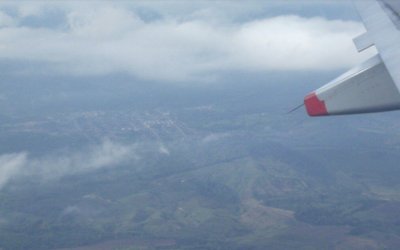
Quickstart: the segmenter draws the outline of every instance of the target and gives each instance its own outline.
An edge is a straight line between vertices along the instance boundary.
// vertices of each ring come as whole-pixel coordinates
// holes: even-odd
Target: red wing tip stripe
[[[328,115],[328,113],[324,101],[319,100],[315,92],[312,92],[312,93],[308,95],[304,98],[304,102],[307,112],[309,116],[321,116]]]

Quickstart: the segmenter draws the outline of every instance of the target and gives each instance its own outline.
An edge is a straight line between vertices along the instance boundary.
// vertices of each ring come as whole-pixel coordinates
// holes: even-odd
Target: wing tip
[[[309,94],[304,98],[304,104],[306,108],[306,110],[309,116],[324,116],[328,115],[328,114],[325,103],[324,101],[320,100],[319,99],[315,92],[313,92]]]

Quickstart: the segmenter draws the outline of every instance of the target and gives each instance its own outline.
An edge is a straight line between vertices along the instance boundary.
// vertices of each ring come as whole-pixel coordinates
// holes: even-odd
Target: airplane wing
[[[400,1],[392,0],[362,0],[354,2],[366,28],[367,32],[357,37],[353,41],[358,51],[360,52],[372,46],[376,47],[378,54],[352,69],[329,83],[306,96],[304,102],[307,112],[311,116],[316,116],[349,114],[364,113],[386,111],[400,109]]]

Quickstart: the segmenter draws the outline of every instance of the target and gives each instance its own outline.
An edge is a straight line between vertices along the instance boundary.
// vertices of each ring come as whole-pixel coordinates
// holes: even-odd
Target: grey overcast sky
[[[370,56],[374,51],[358,54],[352,43],[352,38],[363,32],[363,27],[352,4],[344,1],[210,1],[81,1],[16,1],[0,3],[0,62],[13,64],[14,73],[23,74],[39,73],[45,74],[100,75],[112,73],[127,73],[140,79],[177,82],[206,81],[224,72],[233,70],[255,72],[272,71],[333,70],[348,68]]]

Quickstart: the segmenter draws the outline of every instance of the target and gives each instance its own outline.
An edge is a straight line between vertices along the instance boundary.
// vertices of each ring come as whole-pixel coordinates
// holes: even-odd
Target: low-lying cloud
[[[5,154],[0,156],[0,190],[8,181],[17,176],[21,173],[23,166],[25,166],[27,162],[26,155],[25,153],[21,153],[17,154]]]
[[[91,172],[103,168],[116,167],[128,162],[132,162],[138,159],[136,152],[136,145],[126,145],[113,142],[105,139],[101,144],[92,146],[76,152],[71,152],[63,154],[51,155],[38,158],[32,158],[26,153],[5,154],[0,156],[0,189],[4,187],[7,183],[13,179],[23,177],[34,178],[40,181],[53,180],[64,176]]]
[[[368,54],[357,54],[351,39],[363,31],[362,24],[354,21],[330,20],[319,17],[307,18],[293,15],[260,18],[239,22],[228,21],[210,17],[219,15],[215,11],[206,15],[200,11],[189,18],[170,15],[146,20],[134,9],[125,4],[98,3],[91,8],[84,8],[76,4],[70,5],[56,5],[62,9],[63,21],[56,27],[43,25],[33,26],[22,21],[31,15],[37,18],[46,15],[46,10],[52,4],[43,4],[35,8],[21,8],[18,15],[10,15],[0,9],[0,60],[28,61],[32,71],[60,74],[95,75],[122,72],[144,79],[171,81],[204,80],[225,71],[236,70],[248,71],[293,70],[332,70],[349,67],[366,58]]]

